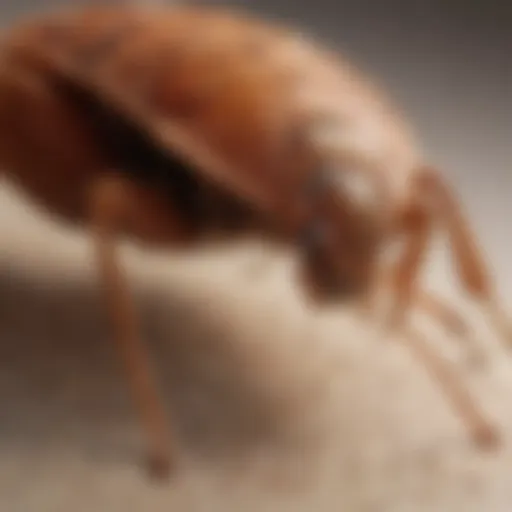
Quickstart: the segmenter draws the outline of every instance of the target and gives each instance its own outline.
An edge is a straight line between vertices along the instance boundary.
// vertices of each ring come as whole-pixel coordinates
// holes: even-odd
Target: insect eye
[[[324,246],[328,240],[330,235],[330,229],[325,221],[316,220],[304,229],[300,236],[300,240],[301,246],[305,247],[308,253],[315,253],[320,248]]]

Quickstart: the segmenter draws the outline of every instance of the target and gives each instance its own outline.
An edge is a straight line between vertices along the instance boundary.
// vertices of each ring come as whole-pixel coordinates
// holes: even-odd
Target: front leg
[[[407,325],[407,314],[417,298],[420,288],[417,282],[423,261],[428,247],[433,221],[434,210],[428,208],[433,204],[429,201],[423,201],[421,197],[417,197],[402,211],[398,221],[403,230],[405,237],[405,249],[390,277],[394,296],[393,307],[388,318],[388,324],[396,328],[403,329],[409,345],[415,352],[432,375],[440,384],[445,394],[449,397],[456,412],[462,417],[472,434],[473,438],[478,445],[485,447],[496,446],[499,442],[499,437],[494,427],[487,422],[484,415],[477,407],[473,398],[446,364],[424,340]],[[440,303],[433,302],[434,306],[438,307]],[[445,309],[444,314],[450,313],[449,309]],[[429,301],[431,296],[423,295]]]
[[[435,169],[425,168],[422,174],[422,189],[433,198],[440,223],[442,227],[447,233],[453,259],[454,268],[463,287],[468,294],[482,306],[496,330],[506,342],[508,346],[512,348],[512,325],[499,300],[488,267],[485,262],[477,240],[453,192],[443,178]]]
[[[431,237],[431,219],[426,211],[419,203],[411,202],[398,215],[396,220],[397,226],[396,232],[402,233],[404,242],[404,249],[395,266],[389,274],[384,276],[393,294],[391,310],[388,314],[386,325],[394,329],[399,328],[406,322],[408,314],[419,293],[418,279]]]
[[[169,438],[163,405],[159,397],[147,350],[141,339],[138,318],[126,281],[119,263],[115,245],[116,235],[127,231],[155,242],[173,241],[182,238],[185,232],[177,221],[170,208],[156,192],[151,192],[120,176],[111,175],[99,179],[91,189],[90,200],[90,221],[100,279],[118,352],[126,368],[129,383],[148,437],[150,469],[159,476],[167,476],[171,466],[171,457],[169,453]]]
[[[421,312],[425,313],[445,327],[448,333],[466,341],[466,348],[470,340],[469,353],[471,361],[480,362],[484,358],[481,349],[474,340],[468,324],[461,314],[447,301],[424,289],[420,282],[420,274],[432,237],[433,228],[438,214],[436,201],[423,186],[423,175],[419,174],[416,180],[412,185],[410,200],[396,213],[392,232],[392,236],[401,237],[403,242],[403,251],[398,260],[392,267],[383,269],[380,273],[378,284],[391,290],[392,298],[392,307],[386,322],[388,327],[399,328],[404,325],[413,307],[418,308]]]

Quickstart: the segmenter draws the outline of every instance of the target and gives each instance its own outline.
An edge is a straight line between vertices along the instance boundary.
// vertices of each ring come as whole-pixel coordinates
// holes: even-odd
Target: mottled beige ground
[[[274,264],[258,275],[258,244],[210,256],[187,258],[126,248],[125,258],[146,321],[149,340],[158,359],[170,414],[174,417],[179,441],[179,471],[172,482],[160,488],[149,484],[137,463],[143,441],[102,319],[87,240],[35,217],[33,213],[2,190],[0,198],[0,402],[0,512],[72,512],[193,511],[208,512],[365,511],[508,512],[512,504],[512,459],[508,445],[498,455],[477,454],[435,385],[404,345],[379,337],[377,329],[365,324],[350,312],[317,316],[304,308],[292,286],[287,260],[276,255]],[[507,432],[511,432],[512,367],[491,336],[483,346],[491,357],[486,371],[465,370],[459,346],[439,331],[428,329],[431,336],[461,372],[492,418]],[[448,289],[442,269],[429,276],[431,285]]]

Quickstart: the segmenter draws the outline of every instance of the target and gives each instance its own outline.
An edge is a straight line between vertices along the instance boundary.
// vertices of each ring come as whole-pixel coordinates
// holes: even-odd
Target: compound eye
[[[329,240],[331,232],[330,228],[324,220],[320,220],[318,219],[309,224],[303,231],[300,236],[300,245],[306,249],[307,254],[311,256],[317,254],[320,249],[326,246]]]

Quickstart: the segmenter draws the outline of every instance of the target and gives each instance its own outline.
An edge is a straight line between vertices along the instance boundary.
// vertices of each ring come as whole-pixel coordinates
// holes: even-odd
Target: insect
[[[422,290],[416,280],[434,226],[447,232],[460,281],[467,292],[489,310],[496,325],[510,338],[507,320],[502,312],[466,219],[450,187],[435,167],[427,165],[405,120],[374,85],[341,57],[292,29],[218,7],[124,7],[88,7],[52,12],[18,24],[4,36],[0,53],[0,163],[5,176],[41,208],[90,231],[113,333],[147,437],[149,466],[165,476],[173,466],[172,442],[134,308],[115,249],[118,236],[126,235],[146,243],[190,248],[213,236],[228,241],[247,233],[273,237],[297,249],[304,294],[319,303],[367,300],[384,283],[392,294],[391,326],[404,327],[411,307],[420,307],[452,329],[462,321],[450,305]],[[433,356],[430,363],[476,440],[482,446],[498,445],[499,436],[462,386]],[[402,251],[395,262],[383,264],[382,251],[396,239],[402,240]]]

